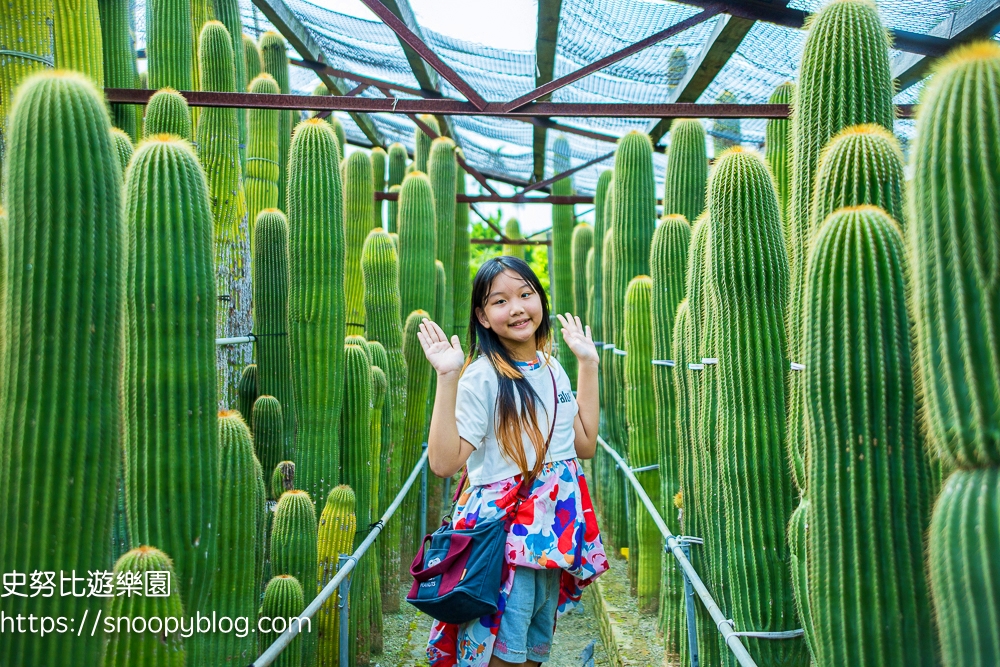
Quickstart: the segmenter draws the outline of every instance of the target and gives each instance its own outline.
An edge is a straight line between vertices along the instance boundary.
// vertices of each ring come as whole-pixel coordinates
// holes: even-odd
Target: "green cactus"
[[[398,192],[406,175],[407,155],[405,147],[398,143],[394,143],[389,147],[388,158],[388,175],[387,188],[388,192]],[[390,200],[388,208],[388,218],[385,226],[390,233],[394,233],[398,231],[397,215],[398,211],[398,202]]]
[[[5,5],[4,19],[0,21],[0,50],[3,54],[0,58],[0,163],[4,157],[8,122],[15,93],[21,82],[33,73],[52,68],[55,64],[54,45],[52,37],[52,26],[54,22],[54,7],[52,1],[40,2],[36,0],[9,0]]]
[[[310,602],[318,592],[316,573],[317,561],[317,521],[313,503],[307,491],[294,490],[283,493],[274,512],[270,546],[272,572],[278,575],[287,574],[304,583],[302,593]],[[301,644],[303,667],[316,664],[316,632],[306,632]],[[304,604],[293,613],[298,614],[304,608]],[[268,594],[265,590],[265,607]]]
[[[510,218],[505,225],[505,235],[508,239],[515,240],[519,240],[524,238],[521,232],[519,221],[514,218]],[[502,254],[523,259],[525,258],[525,246],[521,244],[503,244]]]
[[[929,525],[928,466],[916,430],[914,387],[904,280],[904,254],[901,233],[885,212],[871,205],[842,209],[829,217],[815,238],[806,285],[806,364],[807,486],[810,503],[807,545],[808,603],[813,623],[813,647],[818,665],[865,664],[936,665],[937,649],[925,570],[923,538]],[[863,534],[863,549],[853,544]]]
[[[371,150],[370,157],[372,169],[374,192],[384,192],[386,189],[386,164],[387,156],[385,150],[378,146]],[[384,200],[377,200],[374,205],[373,217],[374,223],[374,227],[381,227],[385,226],[383,220]]]
[[[791,173],[790,164],[792,122],[787,118],[776,118],[767,120],[765,132],[765,160],[774,179],[781,213],[786,244],[789,236],[789,215]],[[792,104],[794,100],[795,84],[791,82],[785,82],[774,90],[768,100],[768,104]]]
[[[347,158],[344,174],[344,195],[346,247],[346,262],[344,280],[344,287],[346,295],[346,312],[347,332],[351,334],[359,334],[365,331],[365,315],[361,261],[362,249],[369,232],[372,228],[373,215],[373,194],[371,162],[367,154],[361,151],[356,151]]]
[[[60,69],[77,71],[87,76],[97,87],[102,88],[105,84],[102,37],[101,16],[98,6],[98,0],[53,0],[54,14],[52,37],[54,44],[55,66]]]
[[[428,173],[430,156],[433,137],[427,135],[417,126],[415,130],[415,147],[413,165],[413,170]],[[439,124],[437,118],[431,115],[422,115],[417,117],[435,132],[437,136],[441,136]]]
[[[1000,134],[996,126],[1000,51],[994,43],[982,42],[958,49],[937,66],[918,109],[917,139],[910,153],[914,173],[907,194],[914,317],[927,433],[940,459],[959,469],[951,474],[935,504],[929,543],[931,577],[944,665],[983,667],[1000,662],[1000,638],[991,619],[1000,616],[1000,582],[995,565],[1000,561],[1000,442],[997,425],[1000,420],[1000,378],[996,371],[996,332],[1000,326],[996,281],[995,240],[1000,221],[995,199],[999,177]]]
[[[589,323],[589,319],[587,307],[587,283],[586,258],[593,245],[593,227],[586,223],[580,223],[575,226],[572,237],[572,267],[574,294],[574,308],[572,312],[581,318],[582,322]]]
[[[240,13],[239,0],[213,0],[215,18],[225,26],[230,36],[235,76],[234,92],[246,92],[251,78],[247,78],[242,33],[243,25]],[[247,114],[245,109],[237,109],[236,116],[238,125],[239,149],[241,167],[245,172],[245,161],[247,141]],[[203,77],[200,83],[203,90],[213,90],[207,86]]]
[[[723,510],[720,524],[726,557],[720,582],[732,604],[728,609],[741,630],[775,632],[797,629],[785,527],[795,507],[795,492],[784,452],[786,344],[783,320],[787,303],[788,259],[782,236],[780,208],[771,176],[761,156],[737,147],[718,156],[708,190],[711,231],[711,271],[706,280],[717,313],[709,325],[715,345],[713,358],[726,351],[716,374],[717,419],[714,437],[718,470],[718,494]],[[808,649],[801,640],[770,641],[748,639],[748,650],[764,664],[809,665]],[[745,582],[756,582],[751,589]]]
[[[244,32],[242,38],[243,51],[246,75],[246,81],[251,82],[263,72],[263,60],[261,52],[255,40]]]
[[[177,90],[194,90],[192,76],[195,69],[197,32],[192,31],[192,0],[147,0],[146,5],[145,23],[146,29],[146,47],[148,79],[147,87],[156,90],[167,87]]]
[[[387,592],[387,578],[398,572],[398,562],[393,570],[383,567],[383,562],[390,562],[392,553],[398,554],[398,530],[397,539],[390,543],[388,534],[378,547],[378,563],[376,575],[372,577],[368,598],[370,607],[369,614],[369,639],[371,654],[380,655],[383,651],[383,609],[382,598],[387,597],[395,597],[398,601],[398,593],[390,596]],[[371,368],[373,405],[370,420],[370,438],[372,454],[372,518],[378,520],[381,514],[378,510],[380,487],[388,485],[379,482],[379,458],[382,454],[382,416],[388,384],[384,370],[374,365]]]
[[[120,172],[123,178],[126,172],[128,164],[133,154],[134,150],[132,142],[128,134],[116,127],[112,127],[110,131],[115,152],[117,155],[120,166]]]
[[[807,497],[802,497],[797,508],[793,513],[788,523],[788,535],[789,563],[794,593],[796,610],[802,628],[804,632],[804,639],[811,655],[815,655],[812,620],[808,596],[807,553],[810,502]]]
[[[602,328],[605,334],[605,341],[602,347],[600,369],[601,374],[602,404],[605,417],[607,440],[610,446],[620,453],[619,446],[621,435],[618,430],[620,407],[624,402],[617,399],[624,396],[614,378],[614,346],[608,339],[607,333],[612,330],[612,311],[619,306],[619,301],[614,298],[613,279],[614,255],[614,225],[609,225],[605,234],[602,251],[602,287],[603,299]],[[605,483],[602,487],[602,496],[608,521],[608,534],[616,550],[626,545],[627,535],[621,532],[627,530],[624,509],[624,495],[623,478],[613,462],[608,462]],[[605,217],[610,223],[614,218],[614,190],[609,186]]]
[[[673,498],[680,488],[678,433],[676,429],[677,407],[672,379],[679,371],[671,345],[674,334],[673,328],[678,305],[684,298],[688,252],[690,244],[691,229],[686,219],[679,215],[665,215],[654,233],[650,254],[650,264],[652,284],[651,306],[652,320],[652,380],[655,398],[660,492],[660,511],[668,527],[675,534],[683,534],[673,504]],[[673,654],[680,651],[680,634],[684,632],[683,583],[668,556],[663,569],[663,587],[661,602],[661,621],[664,628],[668,653]],[[674,367],[665,365],[667,361],[675,361]]]
[[[372,400],[373,404],[370,419],[370,440],[373,454],[372,459],[372,498],[371,513],[373,517],[381,517],[379,495],[381,488],[389,485],[381,483],[380,475],[388,469],[382,465],[385,448],[383,445],[383,412],[387,405],[386,396],[388,389],[388,380],[385,372],[380,364],[388,365],[388,359],[383,347],[376,340],[369,343],[369,352],[373,359],[371,370],[372,376]],[[381,361],[374,361],[380,355]],[[387,422],[385,430],[389,430]]]
[[[446,277],[450,283],[454,274],[454,258],[456,230],[455,210],[457,164],[455,154],[455,143],[447,137],[438,137],[431,144],[428,166],[433,195],[436,234],[435,257],[442,263]],[[435,312],[436,321],[449,336],[454,330],[454,302],[450,295],[443,300],[441,312]]]
[[[584,271],[585,289],[587,297],[586,300],[587,305],[586,307],[589,318],[593,302],[594,253],[594,247],[591,247],[587,252]]]
[[[471,293],[469,207],[468,202],[455,202],[455,223],[453,269],[450,283],[453,296],[453,334],[459,336],[460,341],[467,339],[470,314]],[[456,166],[456,194],[465,195],[466,171],[460,166]],[[461,155],[461,148],[456,152]]]
[[[116,628],[121,630],[109,634],[103,661],[96,663],[107,667],[131,667],[138,665],[153,667],[182,667],[186,664],[183,640],[180,633],[153,632],[149,627],[151,619],[158,618],[162,621],[166,618],[180,619],[185,615],[180,597],[175,587],[171,586],[168,597],[159,597],[140,595],[118,595],[109,599],[105,611],[108,618],[116,619]],[[115,564],[113,572],[116,580],[127,573],[139,573],[144,581],[148,572],[167,572],[172,581],[175,573],[170,558],[160,550],[150,546],[141,546],[123,555]],[[129,625],[122,623],[120,619],[130,619]],[[140,618],[144,624],[136,623]],[[257,612],[254,608],[251,618]]]
[[[364,304],[367,315],[366,334],[369,339],[381,343],[387,357],[384,369],[388,383],[386,402],[390,418],[387,427],[387,446],[382,446],[379,468],[381,472],[380,497],[376,494],[376,516],[381,516],[397,493],[402,481],[402,474],[408,473],[409,468],[403,468],[404,434],[407,400],[407,364],[403,352],[403,329],[400,317],[399,263],[389,235],[380,229],[374,229],[365,241],[361,260],[364,282]],[[385,609],[391,612],[398,610],[399,600],[398,590],[400,565],[398,547],[400,536],[398,521],[388,524],[385,544],[393,546],[383,553],[382,566],[383,597]]]
[[[252,109],[247,112],[248,116],[248,141],[246,166],[244,178],[251,247],[253,253],[255,225],[258,216],[263,210],[278,208],[278,185],[280,178],[278,156],[278,133],[279,111],[270,109]],[[278,85],[270,75],[264,74],[252,80],[248,87],[250,93],[259,94],[279,94]],[[250,40],[249,45],[256,49],[256,45]]]
[[[185,98],[178,92],[170,88],[165,88],[154,93],[147,106],[143,130],[143,134],[146,139],[160,134],[171,134],[188,141],[192,139],[192,128],[191,115]]]
[[[331,490],[320,519],[318,541],[318,581],[321,589],[333,579],[339,569],[339,556],[352,554],[356,531],[355,494],[349,486],[341,485]],[[339,667],[339,591],[336,591],[323,605],[314,618],[318,623],[319,660],[318,667]]]
[[[629,434],[628,463],[633,468],[648,466],[659,462],[656,427],[656,408],[652,380],[651,294],[653,285],[649,276],[638,276],[629,283],[625,299],[624,344],[628,354],[624,360],[625,392],[625,408]],[[638,523],[638,605],[640,613],[654,613],[657,609],[661,579],[661,535],[648,512],[637,511],[635,519]],[[659,504],[660,489],[659,470],[650,470],[636,473],[637,478],[655,505]]]
[[[345,331],[343,278],[344,274],[344,242],[343,205],[336,138],[329,125],[318,119],[310,119],[300,124],[293,139],[289,167],[289,275],[288,332],[296,424],[295,447],[298,478],[298,486],[324,501],[330,490],[340,482],[339,431],[341,404],[343,396],[343,351],[340,345],[331,345],[331,341],[343,340]]]
[[[406,408],[404,414],[404,426],[400,464],[401,478],[404,471],[407,475],[414,467],[421,453],[421,445],[426,426],[425,418],[433,370],[427,361],[417,336],[422,320],[432,318],[427,311],[418,309],[411,312],[405,322],[402,348],[407,368],[406,395]],[[416,541],[424,536],[417,536],[417,494],[409,494],[403,502],[399,520],[402,531],[400,561],[407,568],[416,552]]]
[[[241,414],[248,425],[252,424],[252,409],[259,394],[257,376],[257,364],[248,364],[243,370],[237,389],[237,409]]]
[[[355,491],[357,524],[366,527],[371,523],[372,486],[371,467],[372,461],[370,441],[370,415],[372,400],[370,360],[361,346],[349,344],[345,346],[344,379],[343,391],[345,397],[342,417],[342,441],[343,481]],[[374,566],[375,560],[370,558],[359,561],[352,578],[350,605],[352,612],[350,616],[354,661],[363,664],[368,662],[370,651],[370,612],[372,578],[377,576]],[[364,537],[364,533],[355,537],[355,549]]]
[[[339,150],[342,159],[346,159],[346,135],[342,124],[336,116],[330,115],[327,119],[333,129],[336,136]]]
[[[708,161],[706,151],[705,131],[702,122],[696,119],[678,119],[673,121],[670,130],[670,145],[664,183],[663,204],[663,215],[679,214],[689,221],[696,220],[705,209],[708,172]]]
[[[686,53],[683,48],[677,47],[671,52],[669,57],[665,79],[670,90],[674,90],[683,80],[689,69],[689,64]]]
[[[804,290],[808,255],[816,231],[811,210],[814,194],[813,189],[823,147],[842,129],[856,124],[876,123],[892,131],[894,114],[893,98],[894,88],[889,65],[889,37],[879,18],[875,5],[868,0],[835,0],[821,9],[811,21],[804,45],[792,119],[791,176],[787,240],[791,276],[787,328],[789,362],[801,363],[805,353],[803,331]],[[796,484],[801,489],[805,475],[804,448],[803,396],[805,373],[792,373],[790,377],[787,441]],[[856,67],[859,62],[867,63],[864,68]]]
[[[595,221],[593,233],[593,265],[590,278],[593,288],[588,306],[588,319],[601,361],[599,368],[599,390],[602,409],[599,429],[601,433],[608,434],[607,416],[610,405],[606,395],[607,354],[603,348],[604,339],[603,332],[603,284],[604,242],[610,219],[606,211],[606,204],[613,176],[612,170],[603,170],[598,178],[594,196],[595,212]],[[596,481],[592,486],[592,491],[599,506],[603,509],[605,480],[608,470],[606,466],[613,465],[603,454],[593,459],[593,474]]]
[[[239,412],[223,411],[218,419],[220,461],[216,569],[206,607],[221,616],[252,618],[259,607],[259,585],[257,577],[248,575],[257,571],[258,548],[257,541],[263,537],[258,530],[265,508],[261,465],[255,454],[250,430]],[[240,638],[236,632],[198,633],[189,645],[190,664],[220,665],[230,663],[240,664],[254,658],[255,642],[252,633]]]
[[[103,53],[104,82],[106,86],[114,88],[138,88],[138,76],[134,38],[134,10],[129,0],[97,0],[100,18]],[[139,136],[134,105],[111,104],[112,124],[121,129],[134,141],[138,140]]]
[[[192,74],[192,90],[202,90],[199,70],[197,65],[198,59],[198,38],[205,23],[216,19],[214,0],[190,0],[190,12],[191,24],[193,69]],[[196,126],[200,109],[196,106],[192,111],[192,120]]]
[[[714,119],[711,133],[713,141],[713,157],[716,161],[727,149],[740,145],[742,141],[740,122],[739,118]],[[732,91],[723,90],[716,99],[716,104],[739,104],[739,99]]]
[[[407,175],[400,190],[398,224],[400,239],[400,251],[399,256],[401,313],[405,315],[419,309],[430,312],[434,310],[434,291],[435,271],[434,258],[436,234],[434,212],[434,199],[429,178],[420,172]]]
[[[206,107],[200,113],[197,129],[198,154],[210,186],[214,229],[215,258],[218,294],[222,297],[218,305],[216,337],[242,337],[253,328],[250,312],[250,258],[248,222],[239,155],[240,135],[236,108]],[[220,21],[209,21],[202,30],[199,43],[199,70],[203,89],[209,91],[233,92],[237,90],[234,77],[232,41],[226,28]],[[218,346],[217,356],[218,387],[220,410],[234,404],[241,371],[252,359],[252,349],[244,345]]]
[[[572,246],[572,238],[575,221],[573,205],[552,205],[552,245],[550,275],[553,314],[564,314],[574,310],[575,293],[573,287]],[[570,150],[568,141],[565,136],[559,135],[553,143],[553,173],[558,174],[570,168]],[[557,335],[557,357],[569,377],[572,386],[576,386],[576,358],[561,335]],[[572,181],[567,177],[553,184],[551,191],[554,196],[572,195],[573,190]],[[625,284],[623,285],[621,295],[623,300]]]
[[[272,474],[270,487],[273,496],[279,498],[283,492],[294,490],[295,483],[295,463],[292,461],[281,461],[275,468]]]
[[[286,41],[280,33],[273,31],[266,31],[259,36],[259,43],[264,71],[272,76],[279,86],[280,94],[290,94],[290,77]],[[279,194],[277,207],[284,211],[290,210],[287,193],[291,143],[294,120],[294,111],[290,110],[279,110],[278,133]]]
[[[302,587],[296,577],[284,573],[271,579],[266,586],[260,611],[260,617],[267,617],[272,620],[269,632],[261,632],[259,636],[258,652],[264,652],[283,632],[274,631],[273,619],[293,619],[301,613],[306,605]],[[285,650],[280,653],[272,664],[276,667],[300,667],[305,664],[303,661],[304,645],[313,633],[303,631],[293,639]]]
[[[284,440],[280,448],[280,458],[294,458],[295,417],[288,331],[288,298],[289,294],[288,253],[288,225],[285,216],[278,209],[266,209],[258,216],[255,228],[256,241],[253,253],[252,279],[255,328],[257,337],[254,344],[258,370],[257,384],[259,395],[275,396],[281,407],[284,421],[283,434]],[[264,464],[264,470],[270,470],[270,464]]]
[[[273,471],[278,464],[285,459],[285,443],[283,410],[277,398],[267,395],[260,395],[255,401],[252,411],[252,425],[254,450],[263,470]],[[272,489],[268,493],[268,499],[277,499],[283,489]]]
[[[122,181],[103,98],[88,79],[74,72],[34,74],[18,88],[8,126],[3,187],[10,234],[4,238],[6,311],[4,315],[2,428],[0,435],[0,568],[5,572],[105,569],[112,561],[112,529],[120,451],[120,405],[126,247],[122,213]],[[42,665],[97,664],[102,640],[60,635],[42,637],[33,633],[0,632],[0,655],[11,664]],[[72,617],[100,610],[99,599],[68,596],[26,599],[14,596],[4,602],[7,612]]]

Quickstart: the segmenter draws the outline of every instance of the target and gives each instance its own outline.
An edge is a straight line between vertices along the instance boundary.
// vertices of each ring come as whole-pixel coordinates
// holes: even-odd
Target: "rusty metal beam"
[[[722,3],[708,3],[703,11],[614,53],[543,85],[503,105],[502,112],[506,113],[519,108],[537,99],[586,76],[602,69],[650,46],[686,30],[708,19],[722,11]]]
[[[593,196],[580,195],[564,196],[540,196],[530,197],[517,194],[511,196],[495,195],[467,195],[457,194],[456,201],[460,203],[504,203],[527,204],[557,204],[561,205],[580,204],[593,204]],[[375,201],[398,201],[398,192],[375,192]]]
[[[536,57],[536,88],[549,83],[553,78],[562,0],[538,0],[538,10],[535,53]],[[544,180],[548,127],[537,123],[532,131],[532,152],[533,158],[532,181]],[[539,99],[549,102],[550,94],[544,94]]]
[[[568,177],[575,173],[595,164],[597,164],[615,156],[615,150],[572,168],[559,173],[545,180],[533,183],[522,190],[520,194],[539,189],[543,187],[551,185],[558,181]]]
[[[411,70],[422,89],[434,92],[440,92],[440,85],[438,73],[423,60],[418,52],[413,48],[397,33],[397,38],[403,50]],[[425,42],[424,38],[408,0],[382,0],[382,4],[400,20],[421,42]]]
[[[492,194],[496,195],[498,194],[494,188],[490,186],[485,177],[475,168],[468,164],[462,153],[456,153],[456,159],[459,165],[478,182]],[[410,119],[426,134],[432,139],[438,138],[440,136],[427,124],[414,114],[409,114]]]
[[[497,240],[473,238],[470,239],[470,243],[476,245],[515,245],[538,246],[547,246],[551,245],[551,240],[537,241],[533,241],[522,239],[503,239]]]

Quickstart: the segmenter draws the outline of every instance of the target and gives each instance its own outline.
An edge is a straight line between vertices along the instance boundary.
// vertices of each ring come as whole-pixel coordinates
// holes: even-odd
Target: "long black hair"
[[[500,256],[488,260],[480,266],[473,281],[468,344],[469,353],[463,370],[479,356],[486,357],[498,375],[495,432],[503,456],[516,463],[525,476],[529,472],[521,434],[526,431],[536,452],[535,463],[531,472],[537,474],[543,464],[545,441],[538,425],[535,408],[540,399],[517,365],[511,353],[493,330],[482,325],[477,315],[477,310],[484,310],[495,279],[505,271],[509,270],[519,275],[540,297],[542,309],[541,323],[535,333],[535,349],[542,351],[547,363],[551,350],[551,330],[547,296],[536,275],[524,260],[511,256]]]

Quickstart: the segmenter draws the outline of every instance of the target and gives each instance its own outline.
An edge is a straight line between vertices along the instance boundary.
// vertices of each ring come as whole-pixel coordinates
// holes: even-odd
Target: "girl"
[[[437,372],[437,387],[428,442],[429,466],[436,475],[449,478],[466,465],[470,485],[460,496],[453,518],[456,529],[472,528],[477,521],[497,519],[515,506],[518,487],[524,475],[534,475],[529,497],[517,506],[515,519],[508,536],[498,613],[460,626],[436,622],[432,628],[427,651],[431,666],[491,667],[513,665],[537,666],[548,658],[556,617],[578,604],[583,587],[609,568],[583,474],[576,459],[594,457],[599,419],[598,356],[589,326],[583,327],[579,317],[558,315],[564,338],[579,362],[577,398],[559,361],[549,356],[551,345],[547,298],[536,276],[523,260],[503,255],[482,264],[473,281],[468,358],[464,358],[457,335],[449,340],[438,325],[425,319],[418,335],[426,357]]]

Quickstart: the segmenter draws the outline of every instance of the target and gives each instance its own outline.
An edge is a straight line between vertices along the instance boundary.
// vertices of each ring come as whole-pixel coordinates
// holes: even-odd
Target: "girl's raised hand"
[[[461,348],[458,336],[453,335],[450,342],[440,326],[425,317],[420,325],[417,335],[426,357],[439,376],[460,371],[464,364],[465,356]]]
[[[589,325],[583,326],[579,317],[568,313],[564,315],[556,314],[562,327],[562,334],[566,343],[580,362],[589,361],[599,364],[599,356],[592,338],[592,333]]]

